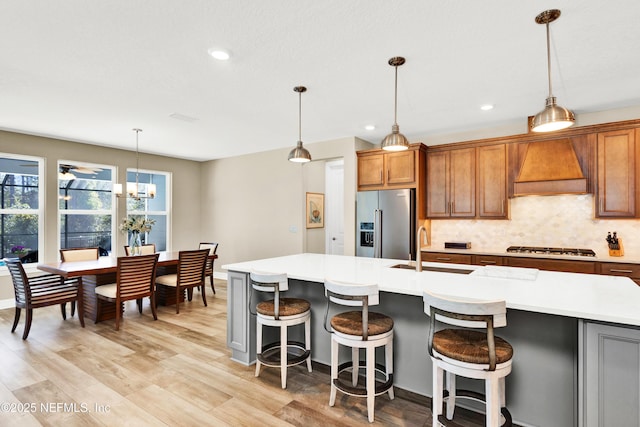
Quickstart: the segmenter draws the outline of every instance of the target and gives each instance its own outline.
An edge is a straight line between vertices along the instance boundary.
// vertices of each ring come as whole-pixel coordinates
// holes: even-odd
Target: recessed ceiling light
[[[368,131],[372,131],[376,129],[375,125],[366,125],[365,124],[364,129]]]
[[[207,51],[212,57],[218,60],[225,61],[229,59],[230,58],[230,54],[227,50],[216,48],[211,48]]]
[[[490,104],[485,104],[480,107],[481,110],[486,111],[492,110],[494,107],[494,105]]]

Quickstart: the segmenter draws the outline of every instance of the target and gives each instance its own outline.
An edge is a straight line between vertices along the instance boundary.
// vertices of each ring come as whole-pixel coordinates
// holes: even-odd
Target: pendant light
[[[306,91],[306,87],[302,86],[296,86],[293,90],[299,94],[299,136],[296,147],[289,152],[288,159],[289,161],[297,163],[305,163],[311,161],[311,156],[308,150],[303,147],[301,136],[301,97],[302,93]]]
[[[559,130],[567,128],[571,126],[575,123],[575,115],[569,110],[556,104],[556,99],[552,93],[550,54],[549,29],[549,24],[559,18],[561,12],[557,9],[552,9],[543,12],[536,16],[535,21],[537,24],[546,24],[547,52],[549,95],[546,100],[546,105],[544,110],[534,116],[531,125],[531,130],[535,132],[547,132]]]
[[[399,127],[397,123],[397,77],[398,67],[405,63],[405,58],[401,57],[394,57],[388,60],[389,65],[395,67],[395,87],[394,94],[395,92],[394,103],[394,123],[392,127],[392,133],[386,136],[382,142],[382,149],[390,151],[399,151],[408,149],[409,145],[409,142],[406,137],[399,132]]]
[[[147,184],[146,187],[147,191],[143,192],[139,190],[139,147],[138,140],[139,134],[143,130],[135,127],[132,131],[136,132],[136,164],[135,183],[131,182],[126,182],[126,195],[123,194],[122,189],[122,184],[114,184],[114,192],[117,197],[128,197],[136,200],[145,199],[151,199],[155,198],[156,192],[156,188],[155,184]]]

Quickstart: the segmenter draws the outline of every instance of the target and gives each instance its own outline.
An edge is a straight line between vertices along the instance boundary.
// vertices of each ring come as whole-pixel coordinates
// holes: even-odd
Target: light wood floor
[[[257,379],[253,369],[231,361],[226,345],[226,281],[216,281],[217,296],[207,289],[208,307],[204,307],[197,291],[192,302],[182,303],[179,316],[175,314],[175,307],[159,307],[158,320],[153,321],[147,300],[141,316],[132,301],[126,304],[124,321],[117,333],[111,320],[97,324],[87,320],[83,330],[76,317],[63,321],[58,307],[36,309],[28,341],[21,340],[25,313],[15,333],[10,333],[15,309],[0,310],[0,426],[7,426],[208,426],[343,426],[368,425],[365,399],[345,396],[339,392],[335,407],[328,407],[329,377],[326,365],[314,365],[314,373],[308,373],[304,365],[289,369],[288,389],[281,390],[279,370],[266,368]],[[375,425],[394,426],[430,426],[429,399],[398,390],[394,401],[390,401],[386,395],[376,398]],[[481,420],[463,425],[483,425]]]

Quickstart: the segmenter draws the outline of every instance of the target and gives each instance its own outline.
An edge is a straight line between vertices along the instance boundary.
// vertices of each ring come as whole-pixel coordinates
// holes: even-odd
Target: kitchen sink
[[[449,273],[465,274],[469,274],[475,270],[452,268],[424,266],[423,264],[422,271],[442,272]],[[397,264],[390,267],[391,268],[408,269],[412,270],[416,270],[416,266],[408,264]]]

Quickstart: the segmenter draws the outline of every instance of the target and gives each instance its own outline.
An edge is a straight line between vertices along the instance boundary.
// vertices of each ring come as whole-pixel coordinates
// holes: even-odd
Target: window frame
[[[0,152],[0,157],[15,160],[21,160],[33,162],[37,162],[38,190],[38,209],[17,209],[13,208],[9,209],[0,208],[0,215],[11,214],[18,214],[31,213],[38,215],[38,231],[37,235],[38,243],[38,263],[43,262],[43,258],[45,247],[44,243],[45,215],[46,175],[46,159],[42,157],[19,154],[12,153]],[[28,263],[23,265],[26,271],[31,272],[36,270],[37,263]],[[7,275],[8,271],[7,267],[3,265],[0,269],[3,275]]]
[[[165,233],[166,237],[165,248],[166,251],[171,251],[171,225],[172,217],[171,213],[172,205],[172,172],[148,169],[132,168],[125,168],[125,182],[122,188],[126,188],[126,178],[130,172],[131,173],[161,175],[165,177],[165,211],[151,210],[135,210],[129,211],[129,207],[127,201],[125,201],[125,218],[129,218],[129,216],[143,216],[146,218],[156,216],[166,216],[166,228]],[[129,233],[123,233],[125,241],[125,245],[129,245]],[[118,222],[118,226],[121,224],[123,219]],[[157,189],[156,198],[159,193],[157,186]],[[127,195],[126,200],[130,199]],[[125,194],[126,196],[126,191],[123,190]]]
[[[111,171],[111,178],[109,186],[111,195],[111,209],[86,210],[80,209],[61,209],[58,200],[56,204],[57,219],[56,223],[57,231],[57,252],[61,249],[61,245],[62,231],[61,227],[62,221],[62,215],[111,215],[111,227],[110,231],[111,239],[111,250],[109,253],[111,256],[116,253],[116,246],[118,241],[116,233],[118,232],[118,219],[117,202],[115,194],[113,191],[113,184],[117,182],[117,167],[113,165],[99,164],[81,161],[73,160],[58,159],[56,173],[56,193],[59,197],[60,185],[60,180],[58,176],[58,172],[62,164],[71,164],[75,166],[94,168],[98,168]]]

